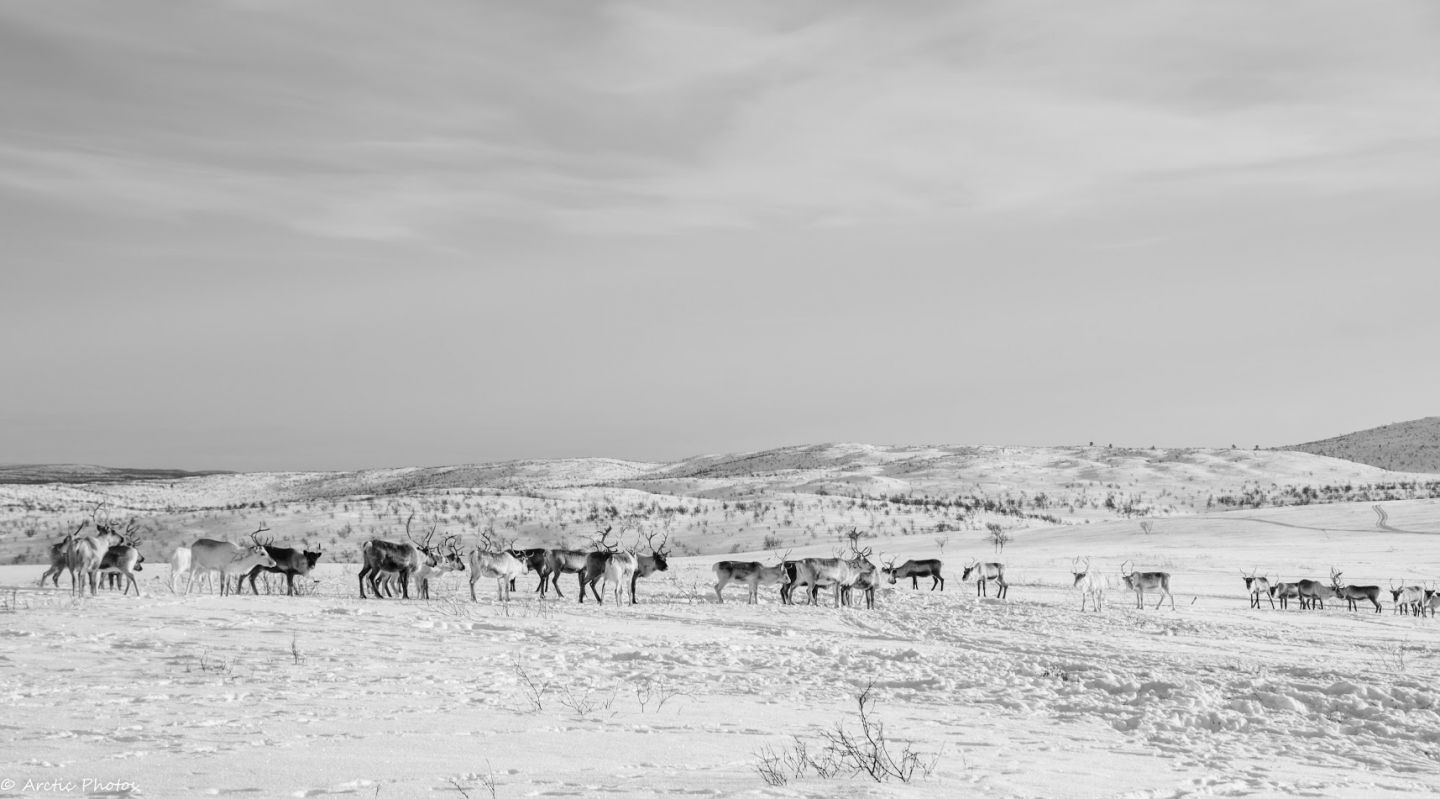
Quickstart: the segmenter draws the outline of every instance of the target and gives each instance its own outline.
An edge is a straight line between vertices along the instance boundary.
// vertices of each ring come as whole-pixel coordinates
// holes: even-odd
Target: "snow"
[[[956,568],[964,559],[994,555],[978,546],[948,545],[945,592],[885,587],[875,609],[781,606],[772,586],[750,607],[739,585],[715,602],[710,557],[675,558],[670,571],[641,582],[639,606],[576,604],[573,578],[561,582],[566,598],[537,599],[530,574],[508,607],[498,605],[487,579],[472,604],[464,574],[442,577],[431,602],[357,599],[354,565],[321,563],[315,594],[304,597],[173,595],[162,564],[144,571],[145,596],[73,600],[65,590],[36,589],[41,565],[0,567],[0,692],[8,712],[0,730],[0,779],[133,783],[144,796],[488,796],[492,780],[496,796],[903,796],[1166,797],[1192,795],[1429,795],[1440,789],[1440,712],[1434,692],[1438,622],[1383,612],[1249,610],[1239,568],[1324,578],[1331,563],[1369,582],[1440,575],[1440,554],[1423,528],[1440,510],[1425,501],[1387,504],[1392,530],[1376,530],[1370,506],[1331,506],[1163,520],[1146,536],[1132,522],[1020,531],[1002,557],[1013,582],[1008,601],[978,598]],[[873,681],[878,701],[874,712],[892,743],[939,756],[932,772],[907,784],[815,775],[770,787],[757,772],[760,751],[793,746],[796,736],[816,748],[827,730],[856,723],[856,695]],[[1111,591],[1104,613],[1080,613],[1067,568],[1078,554],[1114,575],[1122,559],[1172,571],[1177,610],[1135,609],[1133,595]],[[939,555],[927,536],[875,541],[888,558]]]

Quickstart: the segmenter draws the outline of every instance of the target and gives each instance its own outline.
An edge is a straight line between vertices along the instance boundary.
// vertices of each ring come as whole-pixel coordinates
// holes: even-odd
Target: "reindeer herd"
[[[170,559],[170,589],[177,592],[177,582],[183,577],[187,594],[198,577],[205,581],[218,574],[221,595],[232,593],[230,578],[235,580],[234,593],[242,593],[245,580],[249,580],[252,592],[258,593],[255,580],[263,572],[283,574],[287,580],[287,594],[295,594],[294,577],[309,575],[322,553],[275,547],[272,540],[260,540],[259,535],[268,529],[262,524],[250,537],[252,542],[247,545],[202,538],[175,550]],[[60,573],[70,571],[73,593],[83,594],[87,584],[92,595],[96,593],[98,578],[108,576],[111,589],[123,577],[125,595],[133,588],[137,596],[142,592],[134,574],[143,570],[144,557],[140,550],[137,519],[131,519],[123,529],[117,524],[96,519],[93,512],[91,518],[84,521],[71,533],[49,549],[50,565],[40,578],[41,586],[48,578],[57,588]],[[93,535],[80,535],[93,523],[97,532]]]
[[[588,550],[553,548],[516,549],[514,542],[482,533],[478,545],[463,555],[458,536],[446,535],[437,542],[435,526],[420,540],[410,533],[414,514],[405,522],[405,543],[374,539],[361,546],[362,566],[358,576],[359,598],[409,597],[412,583],[419,599],[429,599],[430,579],[445,572],[468,572],[471,600],[478,601],[476,582],[494,578],[498,601],[509,601],[518,578],[533,571],[540,578],[534,592],[564,598],[560,579],[569,573],[577,576],[577,600],[583,604],[587,590],[597,603],[612,595],[616,603],[637,603],[637,580],[668,570],[668,536],[658,541],[646,534],[647,554],[639,554],[611,537],[612,527],[596,533]],[[835,607],[850,606],[857,590],[873,609],[875,590],[882,582],[893,585],[908,578],[916,590],[921,578],[931,578],[930,591],[946,589],[941,559],[908,560],[900,564],[882,556],[879,567],[871,560],[872,548],[857,545],[862,534],[852,531],[848,550],[836,550],[835,557],[790,559],[788,550],[773,563],[723,560],[713,564],[716,602],[724,603],[724,589],[732,583],[746,587],[748,604],[757,604],[761,587],[778,586],[782,604],[795,604],[795,589],[804,588],[805,604],[818,605],[820,589],[830,589]],[[296,594],[295,578],[309,576],[323,552],[280,547],[259,536],[268,530],[262,523],[246,545],[201,538],[171,554],[169,587],[178,593],[177,580],[185,578],[185,594],[200,579],[218,575],[221,594],[243,593],[246,580],[257,594],[256,579],[263,573],[284,575],[288,595]],[[57,587],[61,571],[71,571],[73,592],[95,594],[100,578],[107,578],[111,587],[141,593],[134,573],[144,570],[136,519],[124,527],[92,516],[49,550],[50,566],[39,579]],[[1329,581],[1306,579],[1288,582],[1241,571],[1252,610],[1268,601],[1273,609],[1286,609],[1293,598],[1301,609],[1324,609],[1326,599],[1344,599],[1352,612],[1363,603],[1382,613],[1380,585],[1347,585],[1341,572],[1332,568]],[[1120,567],[1119,582],[1143,610],[1147,592],[1157,596],[1156,610],[1168,599],[1175,610],[1169,572],[1134,570],[1128,560]],[[1086,558],[1072,561],[1072,587],[1081,597],[1080,610],[1100,611],[1113,583]],[[1440,611],[1440,591],[1420,585],[1398,585],[1392,580],[1388,588],[1395,612],[1420,617]],[[991,583],[999,600],[1009,596],[1003,563],[972,561],[962,567],[961,582],[975,581],[977,597],[989,597]],[[81,535],[93,522],[96,534]]]
[[[873,608],[875,588],[883,581],[892,585],[909,577],[913,588],[918,589],[920,577],[932,577],[931,591],[944,590],[943,563],[938,559],[908,560],[897,566],[893,558],[883,561],[879,567],[871,560],[872,548],[858,546],[859,536],[852,532],[849,551],[837,551],[834,558],[789,559],[790,551],[779,556],[777,563],[768,566],[758,561],[719,561],[711,568],[717,580],[714,588],[718,602],[723,603],[723,589],[732,582],[747,587],[747,603],[758,603],[759,588],[778,584],[781,604],[794,604],[794,589],[806,587],[807,604],[818,604],[820,588],[832,588],[835,606],[850,605],[855,591],[859,590],[864,597],[867,608]],[[989,584],[996,584],[996,598],[1005,598],[1008,593],[1003,564],[972,562],[963,568],[962,583],[975,577],[977,596],[989,596]]]
[[[1257,576],[1255,568],[1247,575],[1242,569],[1241,574],[1250,597],[1250,607],[1258,610],[1261,606],[1261,602],[1268,599],[1271,607],[1283,609],[1287,608],[1291,599],[1297,600],[1300,609],[1324,609],[1324,599],[1345,599],[1349,610],[1356,611],[1362,602],[1369,602],[1375,613],[1382,613],[1382,588],[1377,585],[1360,586],[1347,584],[1342,579],[1343,573],[1331,567],[1329,584],[1321,580],[1303,579],[1292,582],[1282,582],[1268,576]],[[1417,585],[1398,585],[1392,578],[1388,588],[1392,598],[1393,612],[1420,618],[1428,614],[1433,617],[1440,608],[1440,594],[1433,588]]]

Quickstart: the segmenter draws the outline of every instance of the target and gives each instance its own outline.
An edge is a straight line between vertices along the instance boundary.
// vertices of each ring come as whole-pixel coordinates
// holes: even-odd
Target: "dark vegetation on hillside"
[[[150,469],[120,468],[85,465],[0,465],[0,484],[29,484],[34,485],[52,483],[77,484],[134,482],[139,481],[163,481],[232,473],[227,471],[190,471],[171,469]]]
[[[1346,460],[1394,471],[1426,473],[1440,473],[1440,417],[1428,417],[1422,419],[1391,424],[1323,440],[1279,448]]]

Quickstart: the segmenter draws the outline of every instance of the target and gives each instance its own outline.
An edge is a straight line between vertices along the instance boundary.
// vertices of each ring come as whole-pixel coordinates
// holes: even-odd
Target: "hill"
[[[1388,470],[1416,473],[1440,473],[1440,417],[1427,417],[1422,419],[1396,423],[1322,440],[1285,447],[1280,449],[1342,459]]]
[[[69,483],[73,484],[126,482],[158,480],[163,481],[183,479],[193,477],[232,473],[223,471],[189,471],[173,469],[149,469],[119,468],[78,464],[0,464],[0,484],[22,484]]]
[[[982,540],[994,530],[1084,525],[1115,520],[1146,520],[1282,506],[1426,499],[1440,496],[1440,479],[1296,451],[1181,448],[1133,449],[1104,447],[884,446],[861,444],[824,444],[652,463],[593,458],[335,472],[209,474],[189,477],[119,479],[125,471],[63,466],[51,472],[94,479],[0,485],[0,562],[34,563],[50,543],[90,518],[138,518],[148,557],[164,559],[176,544],[200,537],[240,539],[262,526],[280,541],[323,544],[332,560],[355,559],[361,542],[373,537],[402,538],[408,521],[416,534],[461,535],[468,545],[482,532],[527,546],[586,546],[594,531],[611,526],[630,543],[649,535],[666,537],[679,555],[841,544],[852,529],[869,535],[950,536]],[[31,477],[47,474],[40,467],[25,467]]]

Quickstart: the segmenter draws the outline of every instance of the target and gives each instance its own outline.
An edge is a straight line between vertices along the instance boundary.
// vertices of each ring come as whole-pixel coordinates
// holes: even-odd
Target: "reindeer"
[[[1324,609],[1324,599],[1336,595],[1332,587],[1319,580],[1301,579],[1295,583],[1301,609]]]
[[[1392,597],[1395,613],[1407,615],[1413,613],[1418,616],[1423,612],[1423,607],[1426,596],[1426,590],[1421,586],[1397,586],[1392,578],[1389,589]]]
[[[1358,608],[1358,601],[1367,600],[1373,604],[1375,613],[1382,613],[1383,609],[1379,601],[1380,586],[1356,586],[1343,584],[1340,578],[1342,573],[1331,567],[1332,588],[1336,596],[1345,599],[1349,610],[1355,612]]]
[[[647,546],[651,549],[652,555],[636,555],[636,567],[631,577],[630,584],[630,592],[632,604],[636,604],[636,584],[641,577],[649,577],[658,572],[669,570],[667,560],[669,553],[664,547],[668,540],[668,532],[657,547],[653,541],[654,534],[646,534]]]
[[[1175,610],[1174,598],[1170,591],[1169,583],[1171,575],[1167,572],[1143,572],[1126,569],[1126,565],[1132,562],[1127,560],[1121,567],[1122,578],[1127,589],[1136,592],[1138,610],[1144,608],[1144,594],[1146,590],[1159,590],[1162,594],[1157,602],[1156,609],[1160,607],[1166,597],[1170,598],[1173,610]]]
[[[1305,601],[1299,590],[1298,583],[1290,582],[1273,582],[1268,590],[1272,603],[1277,597],[1280,601],[1278,606],[1282,609],[1288,609],[1288,600],[1292,598],[1300,599],[1302,610],[1305,606]]]
[[[806,558],[795,562],[794,568],[787,571],[788,583],[782,589],[782,601],[791,594],[797,585],[807,585],[809,589],[807,604],[818,605],[818,592],[821,587],[833,587],[835,607],[840,607],[845,597],[845,592],[859,577],[867,565],[872,571],[874,566],[867,561],[872,548],[859,549],[858,540],[864,535],[853,529],[849,536],[849,553],[844,549],[835,550],[835,558]]]
[[[779,583],[785,580],[785,565],[791,550],[787,551],[774,566],[765,566],[760,562],[722,561],[715,563],[712,568],[717,580],[715,587],[718,601],[723,604],[722,590],[731,581],[745,584],[748,588],[747,604],[758,604],[758,591],[761,586]]]
[[[1440,591],[1426,588],[1424,592],[1424,599],[1419,608],[1419,617],[1424,617],[1428,608],[1429,614],[1433,619],[1437,610],[1440,610]]]
[[[563,593],[560,588],[559,579],[564,574],[577,574],[580,591],[584,591],[586,567],[591,552],[559,548],[549,550],[546,556],[545,565],[545,570],[550,576],[551,584],[559,597],[563,598]],[[609,533],[612,527],[607,527],[601,537]],[[542,591],[542,597],[547,592]]]
[[[801,576],[799,567],[801,560],[782,560],[780,565],[782,573],[779,592],[782,604],[793,605],[793,589],[801,585],[809,585],[800,581]]]
[[[912,582],[912,589],[918,589],[918,578],[928,576],[933,578],[931,592],[938,587],[943,593],[945,580],[941,574],[942,561],[938,559],[908,560],[896,568],[893,557],[881,570],[882,574],[888,577],[888,582],[892,585],[896,584],[898,579],[910,578]]]
[[[75,532],[56,542],[50,547],[49,554],[50,565],[40,578],[39,583],[42,588],[46,579],[50,579],[54,587],[58,588],[58,580],[61,573],[68,570],[72,573],[72,584],[76,573],[75,563],[72,558],[71,540],[93,522],[96,523],[97,530],[108,542],[113,540],[110,536],[120,539],[119,543],[107,544],[102,553],[102,559],[111,547],[126,545],[127,541],[113,526],[103,522],[94,522],[94,513],[92,513],[92,519],[82,522]],[[125,533],[133,535],[139,523],[132,518]]]
[[[627,584],[633,584],[633,576],[637,567],[637,560],[634,553],[622,550],[620,540],[613,544],[608,542],[608,534],[611,528],[607,528],[596,542],[597,550],[588,554],[584,571],[581,578],[580,600],[583,604],[584,590],[587,585],[598,603],[602,603],[601,593],[596,590],[596,583],[604,580],[604,590],[608,591],[611,583],[615,583],[615,595],[617,604],[621,602],[621,596]],[[634,604],[633,593],[631,599]]]
[[[244,573],[257,564],[272,567],[275,563],[258,539],[259,533],[269,530],[262,522],[256,531],[250,534],[252,543],[249,547],[237,545],[228,541],[221,541],[199,538],[190,545],[191,565],[189,569],[185,594],[189,593],[197,573],[217,572],[222,597],[230,593],[228,578],[232,571]]]
[[[179,546],[173,551],[169,561],[170,571],[169,586],[172,593],[177,592],[176,582],[180,578],[188,578],[193,565],[193,559],[191,550],[189,546]],[[209,574],[205,573],[205,581],[209,581]],[[213,591],[213,583],[209,583],[209,590]]]
[[[376,599],[381,597],[379,577],[386,572],[398,572],[403,598],[409,599],[409,579],[419,568],[422,562],[437,568],[442,561],[453,565],[458,563],[463,569],[463,562],[455,547],[456,536],[446,536],[438,546],[431,545],[435,532],[434,525],[423,542],[416,541],[410,533],[410,526],[414,516],[413,511],[406,522],[405,531],[407,543],[398,543],[376,539],[366,542],[362,547],[363,567],[358,576],[361,599],[366,598],[365,586],[367,574]]]
[[[530,548],[526,549],[511,549],[507,551],[525,566],[527,571],[533,571],[539,575],[539,582],[535,590],[544,597],[547,592],[549,574],[546,564],[549,550],[545,548]],[[515,587],[513,581],[509,587],[513,591]]]
[[[90,524],[94,517],[92,512],[92,519],[84,521],[61,542],[65,553],[65,567],[71,571],[72,583],[72,594],[83,595],[87,580],[93,597],[97,592],[97,575],[104,558],[110,547],[124,544],[123,537],[107,524],[96,523],[97,536],[78,537],[80,533]]]
[[[485,576],[497,579],[497,599],[503,603],[510,600],[515,580],[527,570],[526,563],[515,556],[513,549],[514,540],[492,540],[488,533],[481,533],[479,546],[471,552],[471,565],[470,590],[473,601],[478,602],[474,583]]]
[[[545,572],[548,576],[550,585],[559,597],[563,598],[563,593],[560,588],[560,577],[565,574],[577,574],[579,583],[583,592],[586,562],[590,553],[582,550],[560,549],[549,549],[546,555],[545,562]],[[548,592],[542,590],[542,597]]]
[[[841,587],[854,581],[854,574],[848,561],[841,557],[834,558],[805,558],[794,562],[794,567],[789,573],[790,580],[782,590],[782,594],[793,596],[794,587],[801,585],[808,586],[808,596],[806,604],[818,605],[818,592],[821,587],[833,586],[835,606],[839,608],[841,601]]]
[[[243,593],[243,583],[248,579],[252,592],[258,594],[256,587],[256,579],[261,572],[281,574],[286,578],[288,596],[295,596],[294,581],[297,576],[307,576],[323,554],[321,550],[311,551],[285,547],[285,548],[273,546],[273,538],[268,538],[262,543],[266,552],[274,562],[275,566],[256,565],[237,579],[237,593]],[[267,579],[267,592],[270,587]]]
[[[1087,599],[1092,603],[1097,613],[1102,611],[1103,602],[1106,592],[1110,587],[1108,578],[1102,573],[1093,570],[1089,557],[1085,557],[1084,568],[1080,568],[1079,557],[1073,559],[1071,572],[1073,577],[1072,587],[1080,592],[1082,597],[1081,611],[1084,612]]]
[[[1008,594],[1008,585],[1004,576],[1004,564],[996,562],[982,563],[973,561],[963,568],[962,582],[968,581],[973,573],[977,580],[977,598],[983,595],[988,598],[988,584],[992,579],[998,584],[997,599],[1004,599]]]
[[[858,590],[864,594],[867,609],[873,609],[875,590],[880,580],[880,573],[874,563],[868,559],[869,547],[863,555],[849,562],[854,573],[853,581],[848,585],[842,587],[842,598],[845,605],[849,607],[852,603],[853,593]]]
[[[124,579],[124,594],[128,595],[130,588],[134,587],[137,597],[142,594],[133,572],[142,571],[145,558],[139,549],[138,522],[132,519],[125,532],[123,544],[110,547],[102,559],[98,571],[109,579],[111,589],[115,589],[117,580]]]
[[[1273,610],[1275,606],[1273,593],[1270,589],[1271,581],[1269,577],[1257,577],[1255,573],[1259,567],[1255,567],[1248,576],[1241,569],[1241,574],[1250,596],[1250,608],[1259,609],[1262,594],[1269,599]]]

